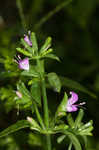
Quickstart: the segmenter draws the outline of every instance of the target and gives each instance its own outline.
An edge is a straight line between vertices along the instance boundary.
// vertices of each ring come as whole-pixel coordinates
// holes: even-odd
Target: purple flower
[[[16,95],[20,98],[22,98],[22,94],[18,91],[16,91]]]
[[[29,35],[24,35],[24,41],[30,46],[32,46],[32,43],[30,38],[30,32],[28,32]]]
[[[78,110],[78,107],[85,104],[85,102],[83,102],[79,104],[75,104],[78,100],[78,94],[76,94],[76,93],[72,91],[70,92],[71,96],[68,100],[66,107],[66,111],[69,112],[74,112]]]
[[[26,58],[22,60],[19,60],[19,62],[18,65],[19,63],[19,68],[25,70],[29,70],[29,60],[30,59]]]
[[[15,61],[19,66],[19,69],[27,70],[28,72],[29,68],[29,58],[20,59],[22,58],[18,55]]]

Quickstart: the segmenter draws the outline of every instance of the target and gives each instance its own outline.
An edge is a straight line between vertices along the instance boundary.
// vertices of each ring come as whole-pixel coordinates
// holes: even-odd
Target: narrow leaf
[[[76,150],[82,150],[81,145],[79,141],[76,136],[72,133],[68,131],[64,131],[63,133],[68,136],[73,145],[75,149]]]
[[[74,126],[74,121],[72,116],[70,112],[67,116],[67,119],[68,123],[72,129]]]
[[[40,54],[46,51],[51,45],[51,41],[52,41],[51,37],[48,37],[45,42],[43,46],[42,46],[40,50]]]
[[[42,57],[47,55],[53,51],[53,49],[51,48],[47,50],[42,53],[41,54]]]
[[[20,48],[16,48],[17,51],[25,55],[26,56],[32,57],[32,54],[30,53],[26,50]]]
[[[81,123],[82,119],[84,115],[84,113],[83,109],[80,109],[75,121],[75,127],[79,127]]]
[[[52,73],[48,73],[47,77],[48,75],[48,80],[50,85],[56,92],[60,92],[61,88],[61,83],[59,78],[57,74],[53,72]]]
[[[65,139],[66,135],[61,135],[61,136],[57,138],[57,143],[59,143],[59,144]]]
[[[88,94],[94,98],[97,98],[96,95],[88,90],[86,89],[88,88],[86,88],[79,83],[70,79],[69,78],[60,76],[60,78],[62,85],[70,88],[78,90],[87,94]]]
[[[31,35],[31,40],[33,45],[32,46],[32,52],[33,54],[37,54],[38,48],[38,46],[36,36],[34,32],[32,32]]]
[[[48,54],[44,56],[44,58],[48,58],[53,59],[59,61],[61,60],[55,55],[53,54]]]
[[[21,120],[16,123],[12,125],[4,130],[0,132],[0,138],[6,136],[19,130],[25,128],[30,127],[30,125],[28,121],[26,120]]]

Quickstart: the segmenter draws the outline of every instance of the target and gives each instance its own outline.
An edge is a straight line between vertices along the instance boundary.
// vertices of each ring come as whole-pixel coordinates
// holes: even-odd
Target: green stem
[[[34,106],[37,118],[42,128],[45,129],[45,127],[42,119],[37,106],[35,102],[34,105]]]
[[[73,149],[72,148],[72,143],[70,143],[68,149],[69,150]]]
[[[37,63],[40,73],[41,82],[42,92],[43,99],[44,111],[44,120],[46,128],[47,130],[49,127],[49,118],[48,105],[47,99],[46,88],[44,76],[44,65],[42,70],[41,67],[40,61],[38,58]],[[51,150],[51,137],[48,133],[46,136],[46,143],[47,141],[46,145],[47,149],[45,150]],[[43,73],[42,71],[43,69]]]
[[[49,127],[49,118],[48,107],[47,98],[45,85],[45,81],[46,80],[42,79],[42,84],[41,82],[42,86],[42,91],[43,97],[44,111],[44,119],[47,130]]]

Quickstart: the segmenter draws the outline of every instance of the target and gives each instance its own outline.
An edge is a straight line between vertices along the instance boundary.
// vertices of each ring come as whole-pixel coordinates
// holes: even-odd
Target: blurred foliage
[[[18,108],[15,107],[15,99],[14,101],[16,86],[17,82],[22,78],[24,81],[24,76],[20,77],[18,71],[17,66],[14,62],[13,59],[16,54],[16,48],[19,43],[20,37],[29,30],[36,31],[40,44],[42,44],[45,38],[50,35],[53,39],[53,47],[55,50],[55,52],[60,59],[61,62],[53,62],[53,60],[49,60],[46,64],[48,72],[56,72],[61,75],[68,77],[71,79],[80,83],[97,95],[97,99],[95,99],[86,93],[79,93],[87,102],[86,115],[85,121],[92,119],[95,121],[93,137],[88,140],[88,150],[99,150],[99,132],[98,128],[99,124],[99,118],[98,120],[99,112],[98,113],[99,104],[98,100],[99,94],[99,45],[98,39],[99,35],[99,14],[99,0],[73,0],[67,6],[62,4],[66,1],[56,0],[22,0],[11,1],[6,0],[1,2],[0,3],[0,65],[0,130],[7,127],[10,123],[14,122],[20,118],[26,117],[23,115],[31,112],[23,112],[22,108]],[[27,144],[23,142],[23,147],[19,143],[20,135],[16,135],[17,137],[12,136],[8,136],[3,139],[0,139],[0,149],[8,150],[33,149],[31,145],[39,145],[35,149],[39,149],[41,137],[37,137],[32,133],[30,133]],[[49,105],[53,111],[59,102],[59,98],[64,95],[57,94],[50,90],[48,96],[50,98]],[[62,145],[57,147],[57,149],[64,149],[65,145],[65,139]],[[69,86],[62,88],[62,92],[70,90]],[[20,112],[20,116],[15,116],[18,109]],[[22,133],[25,139],[26,135],[24,129]],[[35,138],[34,143],[30,142]],[[58,7],[59,11],[55,11]],[[54,105],[52,99],[54,99]]]

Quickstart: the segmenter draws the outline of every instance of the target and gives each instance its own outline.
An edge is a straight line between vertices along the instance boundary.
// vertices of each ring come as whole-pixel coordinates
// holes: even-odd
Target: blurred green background
[[[16,67],[13,62],[13,58],[16,53],[16,49],[19,45],[20,38],[29,30],[36,32],[37,37],[38,39],[39,45],[43,44],[47,36],[51,36],[53,40],[52,46],[57,56],[60,57],[61,63],[50,60],[46,61],[46,72],[55,72],[59,74],[67,77],[83,85],[97,96],[97,98],[79,91],[75,90],[75,92],[78,92],[80,99],[86,101],[85,118],[84,122],[90,119],[94,120],[94,126],[93,137],[90,137],[88,141],[88,150],[99,150],[99,97],[99,34],[99,1],[97,0],[61,0],[9,0],[5,0],[0,2],[0,130],[2,130],[18,120],[24,118],[29,114],[29,110],[23,111],[22,109],[19,116],[17,116],[17,110],[15,106],[13,99],[15,95],[13,91],[16,90],[16,84],[20,77],[18,73],[19,72],[15,72]],[[31,133],[27,134],[30,131],[26,130],[23,130],[19,132],[7,137],[0,139],[0,150],[23,150],[32,149],[34,144],[37,150],[41,144],[41,137],[36,138],[34,134]],[[61,95],[49,90],[48,93],[50,101],[49,100],[49,105],[53,112],[54,106],[60,101],[59,98]],[[65,148],[65,142],[64,142],[56,148],[59,149]],[[71,90],[71,88],[63,88],[62,92]],[[53,98],[55,105],[50,105],[53,103]],[[20,135],[22,138],[20,139]]]

